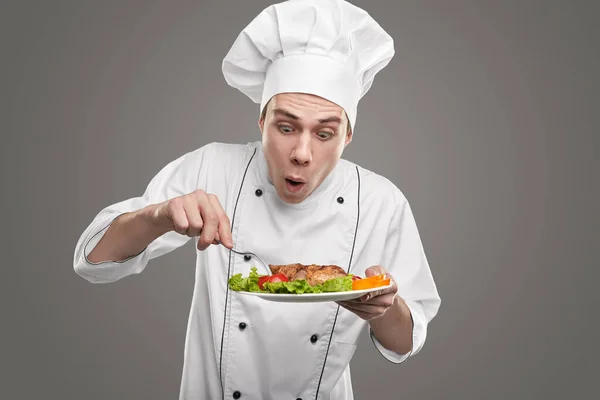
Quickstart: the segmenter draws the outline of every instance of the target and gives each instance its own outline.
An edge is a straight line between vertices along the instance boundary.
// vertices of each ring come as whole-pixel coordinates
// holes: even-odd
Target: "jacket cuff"
[[[370,326],[369,329],[369,335],[375,347],[385,359],[395,364],[399,364],[402,363],[412,356],[416,355],[422,348],[424,344],[426,335],[426,329],[427,325],[423,315],[422,315],[420,306],[415,302],[405,301],[411,313],[411,319],[413,324],[412,335],[412,350],[405,354],[400,354],[385,348],[376,338]]]
[[[116,215],[113,215],[111,219],[104,223],[105,226],[98,231],[85,243],[83,251],[83,256],[85,263],[91,266],[94,265],[100,265],[112,263],[117,263],[121,264],[125,263],[130,260],[139,256],[145,249],[135,255],[129,257],[123,260],[115,261],[110,260],[98,262],[96,263],[89,260],[88,257],[106,233],[108,229],[116,219],[124,213],[120,213]]]
[[[108,218],[104,218],[100,221],[89,228],[88,238],[83,243],[75,260],[75,271],[82,277],[92,283],[107,283],[112,282],[134,273],[141,271],[146,261],[144,256],[146,248],[141,251],[137,254],[126,259],[117,261],[109,260],[98,262],[93,262],[88,259],[89,255],[94,249],[106,233],[110,226],[122,213],[115,214],[111,214]]]

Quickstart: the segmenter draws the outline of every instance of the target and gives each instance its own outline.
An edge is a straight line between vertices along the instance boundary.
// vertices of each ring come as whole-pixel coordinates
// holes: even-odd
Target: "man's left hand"
[[[367,269],[365,272],[366,277],[377,275],[386,274],[386,278],[390,278],[391,287],[386,289],[371,292],[361,297],[356,299],[338,302],[337,303],[343,307],[354,313],[361,318],[365,320],[371,320],[382,316],[394,303],[398,288],[393,278],[382,266],[374,266]]]

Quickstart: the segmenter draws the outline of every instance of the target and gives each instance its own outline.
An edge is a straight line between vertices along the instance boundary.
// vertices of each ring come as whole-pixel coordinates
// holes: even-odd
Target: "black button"
[[[298,398],[295,400],[302,400],[302,398]]]
[[[255,192],[255,195],[259,197],[263,194],[262,190],[261,189],[257,189]]]
[[[337,200],[338,203],[342,204],[344,202],[344,198],[342,197],[338,197]]]
[[[316,342],[318,338],[316,334],[313,334],[310,339],[312,343],[315,343]]]
[[[244,255],[244,259],[245,261],[249,261],[251,260],[251,256],[249,255]]]
[[[235,399],[239,399],[241,397],[241,393],[239,391],[235,391],[233,394],[233,398]]]
[[[242,330],[246,328],[247,324],[243,322],[242,321],[239,325],[239,328]]]

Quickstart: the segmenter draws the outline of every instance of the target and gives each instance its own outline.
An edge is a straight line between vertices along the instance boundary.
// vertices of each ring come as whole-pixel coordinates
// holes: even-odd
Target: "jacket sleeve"
[[[134,255],[123,261],[107,261],[96,263],[90,262],[87,257],[103,236],[114,219],[122,214],[141,209],[148,205],[162,202],[174,197],[190,193],[199,188],[205,187],[211,164],[210,160],[214,151],[213,145],[208,144],[192,152],[187,153],[163,167],[150,181],[143,195],[125,200],[111,205],[100,211],[83,232],[78,240],[75,248],[73,264],[76,273],[91,283],[107,283],[116,281],[130,275],[141,273],[151,259],[158,257],[184,245],[190,238],[171,231],[156,239],[138,254]]]
[[[394,363],[400,363],[417,354],[423,347],[426,340],[428,325],[438,312],[441,302],[423,247],[415,220],[409,204],[402,195],[398,194],[395,208],[390,223],[382,266],[392,275],[398,287],[398,294],[405,302],[410,310],[413,323],[412,339],[413,343],[412,350],[406,354],[398,354],[384,348],[375,337],[371,329],[369,327],[369,335],[375,346],[384,357]]]

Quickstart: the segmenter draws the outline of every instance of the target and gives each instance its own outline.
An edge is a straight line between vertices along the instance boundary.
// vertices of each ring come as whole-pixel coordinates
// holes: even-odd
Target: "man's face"
[[[259,124],[262,134],[262,143],[271,181],[274,185],[281,199],[289,203],[300,203],[310,195],[324,180],[333,169],[341,157],[345,146],[352,140],[352,134],[348,127],[348,120],[343,109],[334,103],[314,95],[295,93],[277,94],[268,104],[264,116],[260,118]]]

